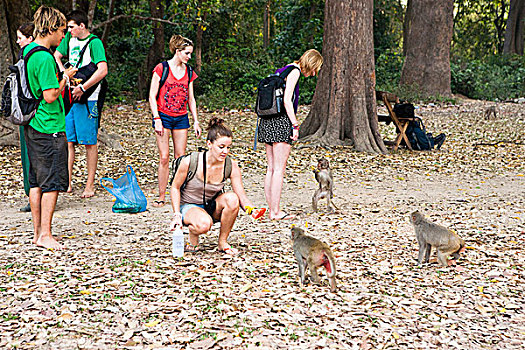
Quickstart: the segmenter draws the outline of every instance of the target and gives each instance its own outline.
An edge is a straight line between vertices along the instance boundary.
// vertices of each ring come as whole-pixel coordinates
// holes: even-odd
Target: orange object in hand
[[[253,209],[252,213],[251,215],[253,219],[258,219],[262,217],[265,213],[266,212],[266,208],[262,208],[258,209]]]

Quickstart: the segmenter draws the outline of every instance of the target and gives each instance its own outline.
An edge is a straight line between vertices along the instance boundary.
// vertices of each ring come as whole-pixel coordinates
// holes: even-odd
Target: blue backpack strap
[[[186,66],[188,73],[188,87],[193,75],[193,69],[190,65],[186,64]]]
[[[283,72],[279,73],[279,76],[284,79],[295,69],[299,69],[300,70],[299,68],[293,65],[291,65],[287,67]]]
[[[160,90],[167,80],[169,73],[169,65],[167,61],[162,61],[163,71],[160,79],[159,86],[156,98],[158,100],[160,94]]]

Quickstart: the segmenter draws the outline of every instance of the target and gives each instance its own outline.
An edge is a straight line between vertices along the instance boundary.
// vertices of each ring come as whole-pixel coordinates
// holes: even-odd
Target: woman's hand
[[[182,227],[182,216],[180,212],[176,212],[173,219],[170,224],[170,231],[173,231],[178,226]]]
[[[198,121],[194,121],[194,130],[197,138],[200,138],[202,131],[201,129]]]
[[[154,118],[155,131],[158,135],[162,137],[164,133],[164,129],[162,124],[162,120],[159,118],[155,119]]]
[[[292,130],[292,134],[291,138],[293,141],[297,141],[299,136],[299,129],[297,128],[293,128]]]

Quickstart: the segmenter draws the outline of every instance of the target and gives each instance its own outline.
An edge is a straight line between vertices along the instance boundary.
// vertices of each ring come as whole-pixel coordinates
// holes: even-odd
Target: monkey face
[[[296,226],[292,226],[291,231],[292,235],[291,236],[292,240],[295,240],[298,235],[303,234],[304,234],[304,232],[302,228]]]
[[[414,224],[418,223],[422,218],[423,217],[421,213],[419,211],[415,211],[411,214],[410,219],[411,217],[411,222]]]
[[[328,169],[329,167],[329,162],[328,160],[324,158],[320,158],[318,161],[318,169],[322,170],[323,169]]]

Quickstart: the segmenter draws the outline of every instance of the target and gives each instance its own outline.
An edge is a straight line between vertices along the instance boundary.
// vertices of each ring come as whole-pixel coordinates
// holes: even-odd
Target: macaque
[[[306,268],[309,268],[312,282],[316,284],[320,284],[320,280],[317,269],[322,266],[326,269],[326,271],[330,286],[330,292],[336,292],[336,272],[335,259],[331,250],[327,244],[317,239],[304,234],[304,230],[298,227],[292,227],[293,250],[298,264],[300,282],[301,288],[306,281]]]
[[[495,105],[488,107],[485,112],[484,117],[486,120],[490,120],[492,115],[493,115],[495,120],[497,117],[497,109]]]
[[[328,160],[324,158],[319,158],[317,169],[314,170],[315,178],[319,182],[319,187],[314,194],[312,201],[313,210],[317,211],[318,207],[318,203],[320,199],[325,198],[327,199],[327,206],[329,211],[332,211],[331,204],[335,209],[339,209],[335,205],[332,200],[333,196],[333,179],[332,172],[330,168]]]
[[[459,258],[459,253],[465,252],[465,242],[454,232],[440,225],[431,222],[427,219],[419,212],[416,211],[411,214],[411,221],[414,225],[416,236],[419,246],[418,264],[428,263],[432,246],[436,248],[438,261],[443,266],[449,266],[454,263],[449,258],[450,254],[455,259]]]

